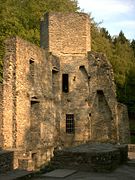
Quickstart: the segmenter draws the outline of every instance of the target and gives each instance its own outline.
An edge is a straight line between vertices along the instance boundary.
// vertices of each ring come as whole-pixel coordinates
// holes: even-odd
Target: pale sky
[[[122,30],[127,38],[128,39],[133,40],[131,39],[135,39],[135,0],[78,0],[78,1],[80,8],[84,10],[84,12],[89,13],[91,13],[92,16],[97,23],[103,21],[103,22],[100,26],[106,28],[112,36],[114,35],[118,35],[121,30]]]

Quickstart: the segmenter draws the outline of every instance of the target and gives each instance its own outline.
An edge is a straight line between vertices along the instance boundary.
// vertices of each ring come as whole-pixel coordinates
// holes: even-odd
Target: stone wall
[[[69,91],[68,93],[62,92],[62,87],[61,90],[62,94],[61,95],[61,100],[62,110],[60,126],[61,134],[61,139],[64,143],[64,145],[72,145],[79,142],[87,141],[89,138],[89,133],[88,135],[89,128],[88,124],[89,116],[89,108],[88,104],[87,99],[89,95],[89,90],[87,78],[84,73],[84,76],[79,68],[83,65],[87,68],[88,68],[88,62],[86,56],[73,55],[71,56],[61,56],[60,58],[61,72],[60,70],[61,76],[60,82],[61,81],[62,83],[62,75],[64,74],[68,74],[69,78],[68,82],[69,84]],[[72,114],[74,115],[75,127],[75,132],[73,133],[66,133],[66,114]]]
[[[13,151],[0,151],[0,174],[3,173],[7,173],[5,172],[13,170],[13,157],[14,159]]]
[[[3,112],[3,129],[2,133],[4,138],[3,148],[9,149],[13,148],[19,149],[24,152],[19,154],[20,159],[25,153],[30,152],[38,156],[37,164],[41,163],[42,159],[40,155],[44,156],[44,148],[54,147],[60,137],[57,135],[59,132],[59,123],[60,119],[59,104],[60,101],[58,93],[59,89],[59,84],[57,84],[57,78],[52,82],[52,70],[56,71],[57,77],[59,77],[59,73],[57,69],[59,68],[59,64],[58,60],[53,60],[54,57],[50,54],[30,43],[19,38],[13,38],[6,41],[6,53],[4,63],[4,79],[3,84],[4,90],[3,97],[4,95],[3,104],[4,107]],[[58,90],[53,95],[54,88]],[[25,158],[29,157],[29,153],[28,154]],[[57,85],[52,86],[52,83]]]
[[[128,151],[130,152],[134,152],[135,154],[135,144],[128,144]]]
[[[106,172],[108,172],[112,171],[120,165],[127,162],[128,156],[128,149],[127,145],[116,145],[100,143],[90,143],[86,144],[83,144],[75,147],[67,148],[64,149],[59,151],[56,151],[53,158],[52,159],[50,164],[52,167],[53,168],[66,168],[84,171]]]
[[[106,57],[101,54],[89,52],[88,55],[73,55],[73,54],[69,56],[65,55],[60,56],[61,77],[60,81],[62,82],[62,74],[68,74],[69,78],[69,92],[62,92],[62,87],[61,90],[62,94],[61,99],[62,110],[60,126],[61,135],[61,139],[66,146],[76,144],[83,142],[89,141],[108,142],[113,142],[113,143],[118,141],[117,122],[117,104],[114,80],[113,72],[112,67],[108,61],[107,61]],[[66,114],[73,114],[75,123],[75,133],[66,133]]]
[[[3,97],[2,92],[2,88],[3,90],[2,86],[3,87],[1,83],[0,85],[0,148],[1,150],[3,140],[2,135],[2,119],[3,121],[2,115],[3,109],[2,100],[2,95]]]
[[[7,43],[6,50],[6,54],[4,59],[3,76],[3,126],[3,147],[8,148],[13,147],[13,144],[15,136],[14,135],[16,126],[15,119],[16,118],[15,115],[16,115],[15,108],[15,71],[16,53],[16,42],[13,40],[5,42]]]
[[[6,48],[6,52],[4,62],[3,91],[3,109],[2,132],[1,136],[3,141],[2,147],[5,149],[13,149],[15,153],[14,167],[22,166],[23,162],[29,166],[31,162],[33,167],[37,168],[49,160],[53,153],[54,148],[58,148],[75,145],[88,141],[105,142],[117,143],[119,142],[123,143],[128,142],[127,134],[128,132],[128,122],[126,109],[118,106],[116,96],[113,72],[112,67],[104,55],[92,52],[87,52],[90,48],[90,28],[88,16],[82,13],[72,14],[50,13],[42,23],[41,38],[41,45],[46,49],[42,49],[28,42],[17,37],[9,39],[5,42]],[[74,119],[66,119],[71,116]],[[66,80],[62,79],[66,76]],[[125,127],[124,131],[121,127]],[[69,129],[67,130],[67,125]]]
[[[50,13],[45,15],[45,19],[41,23],[41,47],[48,48],[48,50],[54,54],[58,54],[62,53],[67,54],[74,54],[72,53],[81,54],[85,54],[86,52],[91,50],[91,45],[90,40],[91,42],[90,35],[90,20],[87,14],[81,13]]]
[[[117,112],[116,107],[117,109],[116,91],[114,81],[114,77],[112,67],[105,56],[103,54],[95,53],[89,53],[88,56],[89,60],[90,72],[89,71],[90,77],[90,86],[91,92],[89,100],[90,101],[91,115],[92,132],[91,132],[93,140],[102,141],[116,142],[117,140],[117,133],[116,128],[117,130],[116,120]]]
[[[127,108],[124,104],[118,103],[118,126],[119,138],[119,142],[122,143],[128,143],[126,144],[130,143],[130,136],[129,125],[129,121]]]

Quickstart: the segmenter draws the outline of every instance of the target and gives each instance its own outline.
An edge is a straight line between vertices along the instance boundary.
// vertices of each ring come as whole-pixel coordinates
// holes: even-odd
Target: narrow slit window
[[[104,97],[105,99],[103,90],[97,90],[98,103],[101,107],[103,102],[104,102]],[[101,109],[100,108],[100,110],[101,110]]]
[[[35,128],[33,130],[37,127],[39,127],[37,125],[39,117],[39,113],[40,111],[39,106],[40,102],[36,99],[31,99],[30,104],[31,105],[30,108],[30,128]]]
[[[67,93],[68,91],[69,93],[69,83],[68,80],[69,82],[68,78],[69,80],[68,74],[63,74],[62,77],[62,91]]]
[[[55,94],[58,92],[58,87],[59,83],[58,82],[59,80],[58,71],[52,70],[52,93]]]
[[[29,62],[30,70],[30,74],[33,79],[34,77],[34,60],[32,59],[31,58]]]
[[[74,118],[74,114],[66,114],[66,133],[69,134],[74,134],[75,130],[75,125]]]

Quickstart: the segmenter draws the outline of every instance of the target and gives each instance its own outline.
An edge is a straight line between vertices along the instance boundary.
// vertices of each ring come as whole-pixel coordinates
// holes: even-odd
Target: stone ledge
[[[127,165],[130,166],[135,167],[135,160],[131,160],[127,162]]]
[[[14,152],[12,151],[7,151],[3,150],[1,151],[0,152],[0,174],[5,172],[13,170],[13,164]]]
[[[4,174],[1,174],[0,176],[0,180],[11,180],[20,179],[24,179],[30,177],[34,176],[33,175],[33,172],[29,172],[24,170],[13,170],[15,171],[10,171]]]
[[[112,171],[118,167],[120,165],[126,162],[128,157],[128,150],[127,145],[121,145],[103,144],[99,144],[101,143],[95,144],[97,143],[93,144],[86,144],[75,147],[64,149],[60,151],[55,152],[54,156],[52,159],[51,164],[53,167],[54,168],[64,168],[87,171],[104,172],[108,172]]]

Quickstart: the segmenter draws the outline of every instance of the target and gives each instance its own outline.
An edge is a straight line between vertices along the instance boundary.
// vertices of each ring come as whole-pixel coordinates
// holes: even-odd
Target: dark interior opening
[[[91,113],[89,113],[89,117],[91,117]]]
[[[31,78],[34,79],[34,60],[32,59],[30,59],[29,62],[30,74]]]
[[[31,107],[34,107],[32,106],[39,103],[39,99],[35,96],[34,95],[31,99]]]
[[[40,102],[32,100],[31,102],[31,106],[35,105],[33,104],[38,104]]]
[[[97,90],[97,94],[102,95],[104,95],[103,90]]]
[[[86,79],[90,79],[90,76],[89,76],[87,71],[84,65],[81,65],[79,68],[79,69],[82,73]]]
[[[69,88],[68,77],[69,79],[68,74],[63,74],[62,77],[62,91],[67,93],[68,91],[69,93]]]
[[[84,65],[82,65],[78,68],[81,70],[81,69],[85,69]]]

